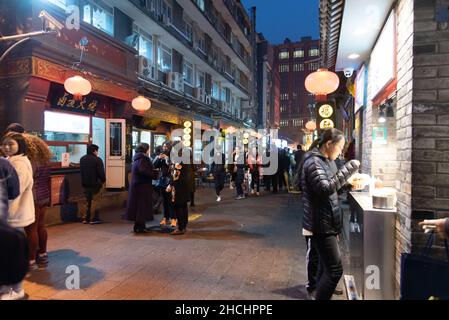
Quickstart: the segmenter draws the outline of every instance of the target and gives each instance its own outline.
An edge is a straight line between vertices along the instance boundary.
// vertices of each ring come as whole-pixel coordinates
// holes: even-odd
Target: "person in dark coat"
[[[297,149],[294,153],[294,158],[296,165],[295,171],[297,171],[299,167],[300,162],[301,163],[304,156],[305,152],[306,151],[302,150],[302,146],[301,145],[297,145]]]
[[[193,152],[190,148],[190,163],[186,165],[189,172],[189,183],[190,197],[189,202],[190,200],[190,208],[195,207],[195,194],[196,190],[195,179],[195,173],[197,169],[196,165],[193,162]]]
[[[97,202],[101,196],[101,192],[106,179],[104,167],[102,159],[98,155],[99,146],[92,144],[87,147],[87,154],[80,159],[80,169],[82,186],[84,190],[85,200],[84,207],[82,211],[82,216],[84,225],[88,223],[93,224],[101,223],[98,212],[96,209]],[[94,218],[91,220],[92,213],[94,214]]]
[[[16,171],[10,162],[4,158],[0,158],[0,220],[6,223],[9,204],[9,200],[13,200],[19,196],[20,192],[20,188],[19,179]]]
[[[351,176],[356,173],[360,165],[356,159],[347,163],[335,173],[333,173],[331,164],[341,153],[344,147],[345,140],[342,132],[336,129],[326,129],[318,140],[317,147],[310,152],[304,162],[300,179],[301,184],[304,213],[303,218],[303,233],[311,238],[311,246],[315,246],[318,253],[322,275],[318,281],[315,298],[319,300],[329,300],[334,292],[343,272],[341,257],[336,237],[341,233],[342,227],[341,211],[337,192],[346,184]]]
[[[188,220],[188,207],[187,203],[189,202],[191,190],[190,189],[190,171],[188,167],[182,163],[175,163],[170,183],[166,190],[172,194],[172,201],[177,219],[178,223],[178,228],[169,234],[173,235],[180,235],[185,233],[187,228]]]
[[[24,233],[10,226],[4,221],[0,220],[0,288],[3,286],[8,286],[14,283],[20,283],[25,277],[28,271],[28,258],[29,252],[27,239]],[[4,207],[1,211],[0,215],[6,215]],[[2,295],[0,291],[0,300],[2,299]],[[5,190],[0,190],[3,194]]]
[[[211,169],[213,173],[215,186],[215,189],[217,197],[217,202],[221,202],[221,191],[222,191],[224,187],[226,171],[225,168],[225,157],[224,153],[223,153],[218,150],[215,152],[214,159]]]
[[[160,222],[160,227],[165,227],[169,225],[174,228],[176,228],[177,224],[176,218],[173,207],[171,201],[171,194],[165,190],[169,184],[171,176],[171,172],[170,168],[171,164],[170,157],[170,151],[165,144],[161,153],[155,158],[154,163],[154,167],[161,170],[161,176],[158,181],[156,187],[160,193],[163,199],[163,206],[164,216]]]
[[[129,190],[126,215],[127,219],[135,222],[133,231],[136,233],[144,233],[149,231],[145,226],[145,222],[153,219],[152,204],[152,190],[153,192],[152,180],[156,178],[155,175],[152,162],[148,155],[150,147],[147,143],[141,143],[136,147],[136,152],[133,158],[131,183]]]
[[[237,192],[236,200],[244,199],[245,198],[243,189],[243,185],[245,177],[245,163],[246,165],[245,157],[245,153],[241,151],[239,147],[235,147],[235,153],[233,157],[234,167],[234,171],[236,171],[236,178],[235,182],[236,188],[236,194]]]

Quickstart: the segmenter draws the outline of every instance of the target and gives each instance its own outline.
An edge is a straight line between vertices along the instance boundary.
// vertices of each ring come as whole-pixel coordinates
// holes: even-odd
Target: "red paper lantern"
[[[338,89],[339,85],[339,79],[338,75],[324,68],[322,68],[308,75],[305,81],[305,86],[308,92],[315,94],[320,96],[329,94],[334,92]]]
[[[311,120],[307,122],[305,126],[307,130],[308,129],[309,131],[313,131],[316,130],[316,122]]]
[[[71,94],[73,95],[75,100],[81,100],[83,96],[87,95],[91,92],[92,88],[91,83],[86,79],[80,76],[76,75],[65,80],[64,85],[65,90]]]
[[[145,111],[151,108],[151,101],[143,96],[139,96],[135,98],[134,98],[132,102],[132,107],[136,110],[141,111]]]

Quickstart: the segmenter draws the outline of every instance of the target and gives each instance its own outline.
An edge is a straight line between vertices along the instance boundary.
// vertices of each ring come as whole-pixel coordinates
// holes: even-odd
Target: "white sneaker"
[[[0,300],[19,300],[24,298],[25,296],[25,291],[22,289],[21,291],[17,292],[10,288],[8,292],[4,293],[0,296]]]
[[[216,201],[219,202],[221,201],[221,197],[219,196],[218,196]]]

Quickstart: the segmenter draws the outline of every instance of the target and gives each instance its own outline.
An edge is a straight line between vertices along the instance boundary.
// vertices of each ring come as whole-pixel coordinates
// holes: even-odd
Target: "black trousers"
[[[305,236],[307,249],[306,258],[307,278],[307,282],[306,289],[310,292],[316,290],[317,284],[321,278],[323,269],[320,265],[319,256],[317,248],[312,236]]]
[[[214,174],[214,179],[216,195],[219,196],[224,187],[225,175],[225,173],[223,172],[217,172],[215,173]]]
[[[174,210],[177,218],[178,228],[180,230],[185,230],[187,226],[188,222],[188,208],[187,203],[183,203],[185,204],[174,204]]]
[[[166,192],[165,190],[161,190],[161,193],[163,198],[163,202],[164,218],[168,219],[175,218],[175,215],[171,199],[171,193]]]
[[[341,260],[341,255],[338,244],[336,235],[314,235],[313,239],[315,242],[318,253],[319,254],[320,268],[322,268],[322,274],[317,284],[315,299],[318,300],[330,300],[343,273],[342,261]]]
[[[258,170],[251,172],[251,178],[252,176],[251,183],[251,188],[253,191],[256,187],[256,191],[259,192],[260,190],[260,176]]]
[[[235,182],[237,194],[237,196],[243,196],[244,194],[242,184],[243,186],[244,178],[244,171],[242,170],[243,171],[238,171],[237,174]]]
[[[278,175],[277,173],[271,176],[271,184],[273,188],[272,192],[273,191],[275,194],[278,190]]]

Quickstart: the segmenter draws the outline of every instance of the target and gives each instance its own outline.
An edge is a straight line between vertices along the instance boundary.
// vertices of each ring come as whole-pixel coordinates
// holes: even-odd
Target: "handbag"
[[[430,256],[430,252],[436,235],[432,232],[429,237],[426,246],[421,255],[417,254],[402,253],[401,258],[400,294],[400,300],[427,300],[432,297],[443,300],[449,300],[449,251],[447,239],[445,245],[447,261],[435,259]]]

